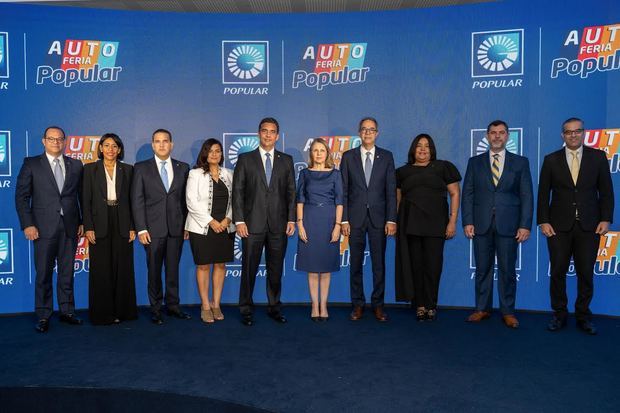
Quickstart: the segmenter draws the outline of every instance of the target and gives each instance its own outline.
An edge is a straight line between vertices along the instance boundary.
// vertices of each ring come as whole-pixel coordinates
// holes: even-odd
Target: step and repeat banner
[[[33,311],[34,281],[33,248],[20,229],[14,205],[16,179],[24,157],[42,153],[41,137],[45,127],[54,123],[66,129],[66,154],[87,163],[96,160],[97,139],[105,132],[119,133],[125,144],[125,161],[131,163],[151,157],[150,136],[157,127],[173,131],[174,157],[194,165],[202,140],[213,136],[223,143],[226,167],[234,168],[238,155],[258,147],[258,120],[271,115],[282,125],[277,148],[293,155],[297,172],[306,166],[310,144],[317,136],[329,140],[337,166],[343,152],[361,145],[356,128],[361,117],[372,116],[379,120],[378,145],[393,151],[397,166],[404,165],[412,138],[423,131],[435,138],[439,158],[452,161],[463,175],[469,157],[486,151],[485,126],[494,119],[505,119],[511,128],[508,150],[529,157],[535,187],[544,155],[561,147],[561,122],[573,115],[585,119],[586,144],[606,152],[616,189],[620,193],[620,112],[615,101],[620,94],[620,3],[614,0],[547,2],[510,0],[496,3],[387,12],[255,15],[146,13],[0,4],[0,291],[0,314]],[[519,248],[517,308],[549,310],[549,267],[546,240],[534,227],[531,238]],[[447,306],[474,306],[473,248],[460,229],[456,238],[447,242],[439,302]],[[593,312],[620,316],[619,224],[615,223],[601,242],[596,269]],[[297,236],[289,239],[283,283],[283,302],[308,302],[306,274],[295,271]],[[89,244],[81,239],[76,255],[75,272],[76,306],[88,306]],[[341,241],[341,271],[332,275],[331,302],[349,302],[349,252],[346,238]],[[185,303],[199,303],[190,248],[186,242],[181,265],[181,300]],[[228,266],[223,299],[230,304],[237,302],[240,273],[240,241],[236,239],[234,262]],[[147,305],[145,256],[142,245],[134,245],[138,302]],[[386,301],[394,303],[394,241],[389,240]],[[255,300],[265,302],[264,266],[260,267]],[[576,280],[572,265],[569,274],[569,301],[574,301]],[[368,295],[371,287],[370,260],[367,253],[365,283]]]

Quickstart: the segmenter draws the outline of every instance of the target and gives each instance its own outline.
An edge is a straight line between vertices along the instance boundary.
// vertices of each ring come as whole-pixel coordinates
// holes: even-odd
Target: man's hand
[[[146,245],[150,244],[151,242],[151,238],[149,233],[148,231],[138,235],[139,241],[141,244]]]
[[[248,229],[246,224],[244,223],[239,223],[236,227],[237,234],[242,238],[247,238],[249,235]]]
[[[475,230],[474,225],[465,225],[464,228],[464,232],[465,236],[469,239],[473,239],[475,235]]]
[[[39,238],[39,236],[38,229],[34,226],[29,226],[24,229],[24,234],[27,240],[33,241]]]
[[[609,228],[610,222],[606,221],[600,221],[598,225],[595,232],[599,235],[605,235],[609,230]]]
[[[518,243],[524,242],[525,241],[529,238],[530,234],[530,230],[523,228],[518,228],[518,229],[517,233],[515,237]]]
[[[134,241],[136,237],[136,231],[132,230],[130,230],[129,233],[129,240],[128,242],[130,243]]]
[[[85,236],[87,239],[89,243],[89,244],[94,245],[96,244],[96,240],[95,231],[90,230],[85,232]]]
[[[351,235],[350,234],[350,224],[348,223],[342,223],[341,225],[341,229],[342,235],[347,236]]]
[[[292,222],[288,222],[287,225],[286,235],[290,237],[291,236],[295,233],[295,224]]]
[[[540,224],[540,229],[544,236],[549,237],[556,235],[556,234],[553,228],[550,224],[546,223],[542,223],[544,224]]]
[[[385,234],[388,236],[393,236],[396,234],[397,226],[395,223],[386,223],[385,226]]]
[[[78,239],[81,238],[84,234],[84,226],[79,224],[78,229],[77,235]]]

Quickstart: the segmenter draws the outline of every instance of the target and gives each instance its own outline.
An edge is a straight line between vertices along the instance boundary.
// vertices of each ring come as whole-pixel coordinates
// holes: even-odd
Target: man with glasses
[[[495,257],[498,265],[498,293],[500,310],[504,324],[508,327],[514,329],[518,328],[519,323],[515,315],[515,305],[517,280],[515,268],[518,248],[518,244],[524,242],[529,238],[533,214],[533,198],[531,174],[528,159],[505,150],[510,135],[508,125],[503,120],[495,120],[487,126],[488,151],[469,159],[463,185],[461,206],[462,210],[462,220],[465,236],[473,241],[475,264],[475,311],[467,318],[468,322],[477,323],[490,317],[493,305],[493,289]]]
[[[547,238],[551,271],[550,290],[551,304],[554,314],[548,326],[548,330],[557,331],[565,327],[568,314],[566,288],[566,275],[572,256],[577,276],[577,296],[575,304],[575,313],[578,328],[591,335],[597,334],[596,328],[590,319],[591,313],[589,306],[593,295],[593,268],[596,261],[600,238],[608,232],[613,216],[614,202],[613,187],[607,159],[604,152],[584,146],[584,124],[580,118],[570,118],[563,123],[561,135],[566,147],[546,156],[540,174],[538,195],[537,222],[541,231]]]
[[[288,237],[294,234],[295,226],[295,180],[292,157],[275,149],[275,145],[279,138],[279,124],[275,118],[265,118],[260,121],[258,129],[260,142],[258,149],[240,155],[234,169],[233,184],[233,216],[238,234],[242,239],[242,267],[239,298],[239,304],[243,325],[253,326],[253,292],[258,268],[264,247],[266,254],[268,314],[276,323],[286,323],[286,318],[282,315],[280,301],[282,272]]]
[[[376,319],[381,322],[387,321],[387,315],[384,311],[385,261],[386,237],[396,234],[396,180],[393,156],[390,151],[374,146],[378,133],[378,123],[374,118],[366,117],[359,122],[358,132],[362,142],[360,147],[346,151],[342,157],[340,168],[343,181],[344,203],[342,222],[342,234],[349,237],[350,257],[350,290],[353,309],[349,320],[356,321],[362,318],[366,302],[363,285],[363,263],[367,236],[369,241],[373,276],[373,289],[371,297],[371,305]]]
[[[25,158],[18,176],[15,194],[16,208],[24,235],[29,241],[33,241],[36,276],[35,287],[35,312],[39,320],[34,328],[42,334],[48,331],[50,318],[53,311],[53,275],[55,264],[57,268],[57,299],[60,312],[60,321],[73,325],[79,325],[83,323],[75,314],[73,283],[74,261],[78,238],[83,235],[79,202],[83,168],[81,162],[64,155],[65,133],[60,127],[52,126],[45,129],[42,140],[44,151],[42,155]]]

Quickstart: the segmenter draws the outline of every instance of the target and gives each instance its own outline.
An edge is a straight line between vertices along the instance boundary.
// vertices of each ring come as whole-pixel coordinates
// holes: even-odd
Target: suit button
[[[574,192],[577,193],[578,191],[576,188]]]
[[[574,206],[578,205],[576,203],[572,203],[573,207]]]

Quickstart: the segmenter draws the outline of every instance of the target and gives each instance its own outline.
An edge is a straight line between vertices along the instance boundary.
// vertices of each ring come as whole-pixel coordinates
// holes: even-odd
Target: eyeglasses
[[[366,128],[364,127],[360,129],[360,131],[362,134],[367,133],[373,134],[377,133],[377,129],[373,128]]]
[[[45,141],[46,140],[51,143],[60,143],[64,142],[65,138],[55,138],[45,137]]]
[[[572,130],[565,130],[562,132],[564,136],[580,135],[581,134],[584,132],[584,129],[582,128],[578,129]]]
[[[258,131],[262,134],[271,135],[276,135],[279,133],[276,130],[260,129],[260,131]]]

